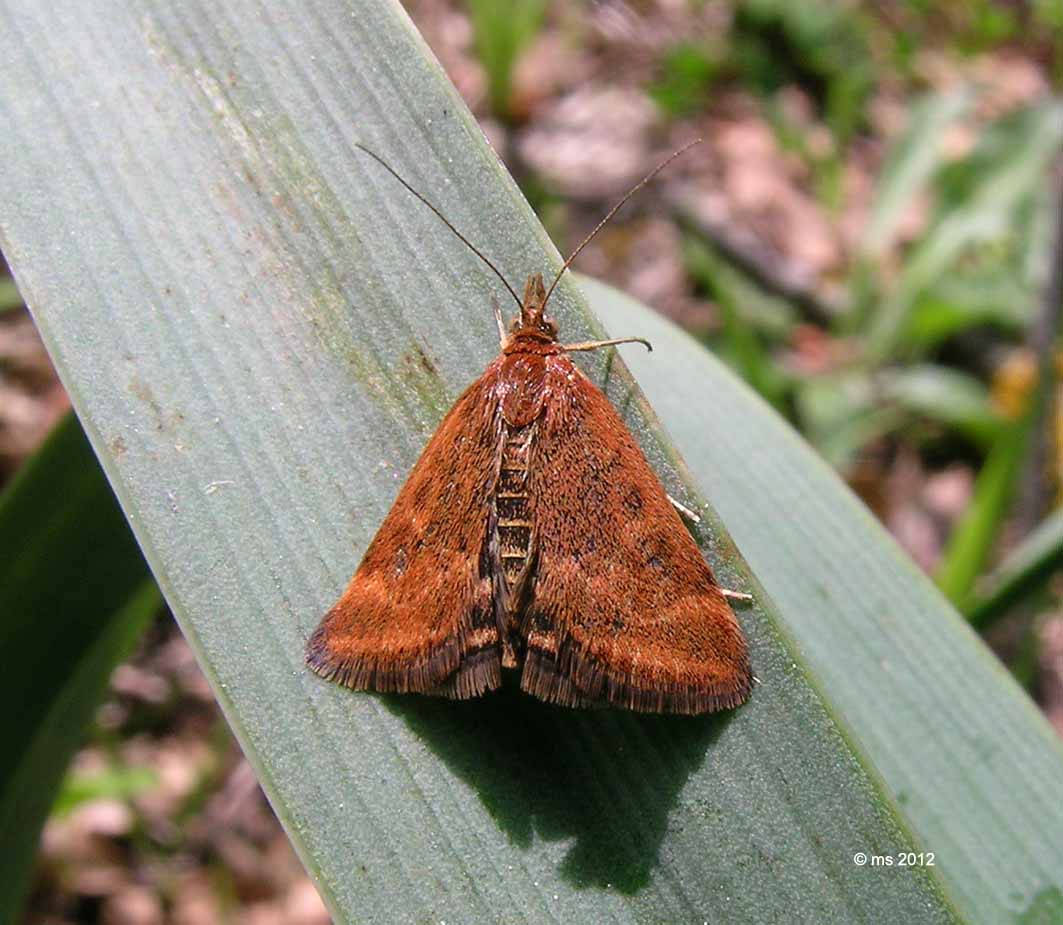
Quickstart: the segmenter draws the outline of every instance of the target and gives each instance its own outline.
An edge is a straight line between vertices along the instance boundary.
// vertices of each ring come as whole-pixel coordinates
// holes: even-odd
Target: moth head
[[[513,336],[528,336],[551,341],[557,340],[557,327],[554,321],[545,315],[545,305],[547,294],[542,275],[537,273],[528,277],[526,284],[519,314],[512,323],[511,330]]]

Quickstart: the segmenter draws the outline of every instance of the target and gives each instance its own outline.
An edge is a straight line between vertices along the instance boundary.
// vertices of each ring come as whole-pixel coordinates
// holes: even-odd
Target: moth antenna
[[[521,300],[515,291],[494,264],[479,250],[443,215],[441,211],[411,185],[383,159],[371,150],[357,141],[353,145],[375,160],[382,166],[411,193],[430,209],[447,227],[460,240],[484,263],[489,267],[500,280],[511,295],[518,307],[522,306]]]
[[[660,172],[673,161],[692,147],[701,143],[703,139],[699,138],[688,143],[675,152],[655,168],[626,193],[623,197],[582,241],[566,260],[549,288],[543,301],[544,308],[561,277],[585,247],[602,229],[631,197],[646,185]]]
[[[607,340],[582,342],[569,345],[562,345],[561,349],[566,352],[578,352],[589,351],[609,346],[630,343],[638,343],[644,345],[648,351],[652,352],[652,345],[648,340],[637,337],[626,337],[628,338],[611,339]]]

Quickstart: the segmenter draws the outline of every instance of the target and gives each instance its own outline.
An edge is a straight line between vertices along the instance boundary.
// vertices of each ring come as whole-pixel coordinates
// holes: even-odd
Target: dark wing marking
[[[564,356],[551,358],[548,392],[534,452],[529,495],[537,540],[534,585],[522,626],[526,649],[521,687],[544,700],[569,705],[603,701],[639,711],[697,713],[735,707],[749,696],[751,676],[744,637],[708,566],[631,435],[606,397]]]
[[[459,698],[474,697],[500,684],[499,636],[492,605],[492,582],[485,551],[490,497],[496,475],[499,446],[495,363],[454,404],[420,457],[342,597],[325,616],[307,644],[307,663],[319,674],[352,688],[438,694]]]

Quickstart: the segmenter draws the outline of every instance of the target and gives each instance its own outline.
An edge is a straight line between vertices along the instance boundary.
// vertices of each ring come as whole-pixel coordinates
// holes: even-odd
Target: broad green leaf
[[[0,633],[0,701],[9,706],[3,711],[0,769],[0,921],[14,921],[31,871],[40,829],[56,795],[66,765],[78,745],[116,663],[127,654],[147,621],[162,605],[142,557],[76,419],[68,415],[0,497]]]
[[[633,331],[653,341],[653,354],[632,353],[627,360],[688,462],[697,485],[713,502],[753,571],[786,617],[788,630],[833,710],[882,776],[923,848],[935,852],[938,873],[966,922],[1057,922],[1063,919],[1063,748],[1057,736],[998,661],[825,464],[755,395],[675,328],[604,285],[584,281],[585,292],[612,335]]]
[[[753,580],[621,366],[610,354],[590,359],[586,370],[609,389],[673,495],[704,510],[703,547],[724,582],[755,591],[759,603],[742,613],[761,683],[749,705],[722,718],[682,719],[552,709],[510,692],[469,704],[352,694],[312,676],[301,664],[304,639],[344,585],[435,423],[498,348],[488,307],[505,292],[431,215],[353,146],[357,140],[379,151],[513,277],[559,265],[558,257],[399,6],[386,2],[230,3],[103,2],[87,18],[73,1],[42,6],[25,0],[0,9],[6,55],[0,63],[0,156],[8,172],[0,196],[0,242],[152,568],[292,840],[339,921],[943,921],[954,917],[957,898],[1006,895],[1012,912],[1044,905],[1044,862],[1027,862],[1031,877],[1007,893],[962,885],[969,842],[961,836],[937,849],[915,835],[908,794],[885,782],[873,731],[850,724],[863,707],[829,696],[824,665],[812,669],[796,630],[812,618],[807,599],[778,610]],[[960,885],[933,869],[857,868],[852,855],[954,849]],[[576,289],[566,281],[554,306],[566,335],[577,340],[597,332]],[[1034,766],[1061,765],[1027,704],[1014,720],[1029,734]],[[1051,825],[1058,792],[1048,780],[1037,793],[1029,828]],[[696,436],[702,409],[686,406],[671,430]],[[754,518],[762,531],[787,507],[779,484],[780,507]],[[942,685],[941,673],[924,664],[919,685]]]

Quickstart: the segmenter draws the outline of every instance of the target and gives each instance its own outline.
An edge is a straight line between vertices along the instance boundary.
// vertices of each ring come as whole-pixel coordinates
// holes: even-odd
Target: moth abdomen
[[[504,579],[506,600],[504,608],[508,616],[512,616],[520,595],[520,586],[525,579],[532,551],[533,523],[528,491],[529,472],[536,425],[532,423],[520,428],[503,424],[499,476],[493,502],[498,566]]]

